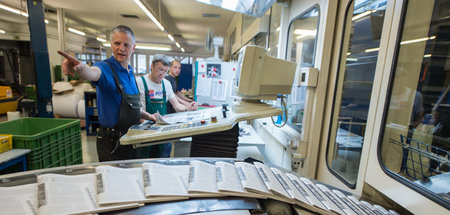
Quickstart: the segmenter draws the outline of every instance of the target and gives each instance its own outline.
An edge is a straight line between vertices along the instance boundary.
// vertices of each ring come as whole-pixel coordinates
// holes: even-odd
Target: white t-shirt
[[[140,94],[141,110],[146,110],[146,106],[145,93],[149,95],[151,99],[162,99],[163,97],[163,93],[162,84],[157,84],[153,82],[149,79],[149,75],[145,75],[143,76],[146,82],[148,90],[148,92],[145,92],[145,89],[141,76],[137,76],[136,79],[137,85],[139,89]],[[175,97],[175,96],[173,92],[172,87],[169,81],[165,79],[163,79],[165,87],[166,95],[166,102],[171,99]]]

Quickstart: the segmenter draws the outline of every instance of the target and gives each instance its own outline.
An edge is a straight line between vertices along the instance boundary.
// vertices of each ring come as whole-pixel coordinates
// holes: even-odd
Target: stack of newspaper
[[[249,197],[261,199],[273,199],[291,204],[311,212],[323,214],[398,214],[394,211],[389,211],[380,206],[358,200],[350,195],[346,195],[319,183],[314,183],[307,178],[297,176],[257,162],[253,164],[242,162],[212,161],[192,160],[183,164],[163,163],[153,162],[143,163],[142,167],[132,168],[123,168],[103,165],[95,167],[95,173],[76,175],[44,174],[37,176],[36,183],[10,187],[0,187],[0,206],[2,210],[0,214],[66,214],[97,213],[143,206],[145,203],[169,201],[200,197],[215,197],[228,196]]]

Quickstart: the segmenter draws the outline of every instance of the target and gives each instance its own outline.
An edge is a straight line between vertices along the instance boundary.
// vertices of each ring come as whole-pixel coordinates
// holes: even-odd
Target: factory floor
[[[98,159],[96,147],[96,136],[92,136],[86,135],[86,130],[82,128],[81,133],[82,141],[83,159],[83,163],[89,163],[98,162]],[[174,149],[173,157],[189,157],[190,151],[190,142],[186,142],[182,141],[184,142],[176,142]]]
[[[93,163],[98,162],[98,159],[96,147],[96,136],[86,135],[86,131],[84,127],[84,122],[82,119],[80,125],[82,125],[81,132],[82,145],[83,157],[83,163]],[[189,138],[183,139],[183,141],[175,142],[171,155],[173,157],[189,157],[190,153],[190,146],[191,146]],[[252,157],[260,160],[264,160],[264,159],[259,150],[257,150],[255,146],[238,146],[237,159],[243,160],[248,157]],[[8,120],[6,114],[0,116],[0,123]],[[19,117],[24,117],[21,112]]]

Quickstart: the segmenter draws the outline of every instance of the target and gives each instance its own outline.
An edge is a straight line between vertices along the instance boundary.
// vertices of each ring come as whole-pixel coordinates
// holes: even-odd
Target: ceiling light
[[[21,12],[23,12],[17,9],[12,8],[8,6],[0,4],[0,9],[2,9],[15,13],[19,15],[21,15]]]
[[[369,15],[377,10],[368,10],[370,11],[366,11],[357,15],[352,17],[352,21],[354,21],[362,18]]]
[[[315,36],[316,34],[316,30],[299,29],[298,29],[295,29],[294,32],[294,34],[305,35],[311,36]]]
[[[168,45],[155,44],[141,43],[136,43],[136,47],[134,48],[141,50],[148,50],[165,51],[170,51],[172,50],[170,46]],[[105,47],[111,47],[111,44],[107,42],[103,42],[102,45]]]
[[[185,52],[185,49],[183,48],[180,49],[182,50],[180,51]]]
[[[24,11],[22,11],[18,9],[13,8],[2,4],[0,4],[0,9],[3,9],[11,12],[20,15],[27,17],[28,17],[28,13]]]
[[[172,50],[168,47],[153,46],[151,45],[136,45],[136,49],[146,50],[150,50],[165,51],[169,51]]]
[[[49,24],[49,20],[48,19],[44,19],[44,22],[47,24]]]
[[[170,34],[168,34],[168,38],[172,41],[174,41],[174,39],[172,35]]]
[[[160,23],[146,7],[142,4],[140,0],[134,0],[134,1],[146,14],[159,28],[162,31],[164,31],[164,28]]]
[[[413,43],[421,42],[429,40],[432,40],[436,38],[436,36],[430,36],[432,37],[427,37],[416,39],[403,41],[400,43],[401,45]]]
[[[177,42],[175,43],[178,48],[180,48],[180,44]]]
[[[431,54],[427,54],[423,56],[424,58],[431,57],[433,55]]]
[[[371,52],[379,51],[379,46],[378,48],[366,49],[365,51],[366,53]]]
[[[305,38],[309,36],[310,35],[299,35],[301,36],[297,36],[296,39],[299,40],[303,38]]]
[[[136,43],[136,49],[147,50],[167,51],[171,51],[172,49],[170,45],[155,44],[143,43]]]
[[[104,42],[106,42],[106,39],[100,37],[96,37],[97,41],[99,41],[103,43]]]
[[[85,33],[83,32],[69,27],[68,29],[70,32],[78,34],[82,36],[85,36]]]
[[[0,33],[3,34],[7,33],[6,32],[5,30],[1,29],[0,28]]]

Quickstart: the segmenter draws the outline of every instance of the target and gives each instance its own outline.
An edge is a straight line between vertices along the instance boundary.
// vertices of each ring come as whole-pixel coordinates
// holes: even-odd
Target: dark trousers
[[[97,146],[97,151],[99,162],[107,161],[135,159],[136,157],[136,153],[132,145],[122,145],[119,143],[120,137],[126,133],[126,130],[120,130],[109,128],[107,128],[100,126],[98,133],[96,142]]]

